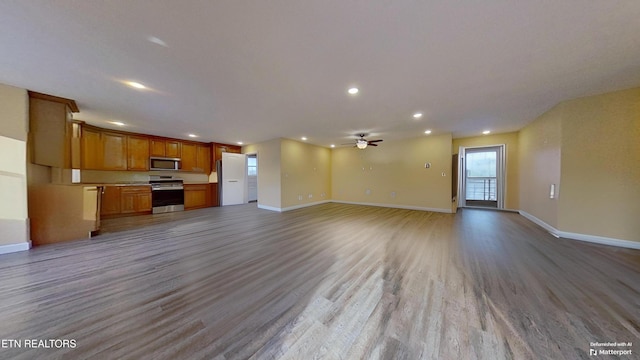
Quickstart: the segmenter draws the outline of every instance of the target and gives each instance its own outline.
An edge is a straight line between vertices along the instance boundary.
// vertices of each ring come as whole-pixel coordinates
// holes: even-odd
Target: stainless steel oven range
[[[151,175],[149,181],[152,191],[152,211],[154,214],[184,210],[184,193],[183,180],[171,176]]]

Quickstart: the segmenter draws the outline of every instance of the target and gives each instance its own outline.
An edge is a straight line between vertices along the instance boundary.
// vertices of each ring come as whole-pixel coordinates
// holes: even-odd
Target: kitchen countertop
[[[126,183],[128,182],[125,182],[121,183],[53,183],[49,185],[66,186],[76,186],[80,187],[87,186],[85,187],[98,186],[150,186],[150,184],[146,182],[134,182]]]

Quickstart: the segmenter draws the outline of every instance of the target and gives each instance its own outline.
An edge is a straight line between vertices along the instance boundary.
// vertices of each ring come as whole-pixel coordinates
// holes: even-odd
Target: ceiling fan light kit
[[[384,141],[382,139],[374,140],[367,140],[364,138],[367,134],[362,133],[355,135],[359,137],[359,139],[356,139],[356,142],[355,147],[356,147],[361,150],[365,149],[369,146],[379,146],[375,143]]]

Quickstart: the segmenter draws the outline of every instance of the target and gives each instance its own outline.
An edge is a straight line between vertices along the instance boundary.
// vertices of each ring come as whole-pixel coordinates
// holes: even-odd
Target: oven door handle
[[[180,190],[184,190],[184,188],[182,187],[178,188],[156,188],[151,190],[154,191],[163,191]]]

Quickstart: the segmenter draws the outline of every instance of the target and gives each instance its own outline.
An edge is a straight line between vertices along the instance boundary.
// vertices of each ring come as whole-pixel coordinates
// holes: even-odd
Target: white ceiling
[[[342,143],[360,131],[389,140],[420,136],[429,128],[436,134],[450,132],[456,137],[479,135],[484,128],[497,132],[515,131],[562,100],[640,85],[640,1],[578,0],[544,1],[350,1],[338,0],[304,1],[288,0],[252,1],[32,0],[28,1],[0,1],[0,82],[76,100],[82,112],[75,117],[103,127],[113,126],[106,121],[121,120],[129,131],[185,138],[188,133],[197,133],[202,141],[255,143],[279,137],[296,138],[306,135],[311,143],[325,146]],[[145,83],[152,90],[140,91],[122,85],[126,79]],[[356,97],[345,94],[351,84],[362,89]],[[163,40],[167,47],[147,41],[152,36]],[[417,110],[426,114],[420,121],[412,118]]]

